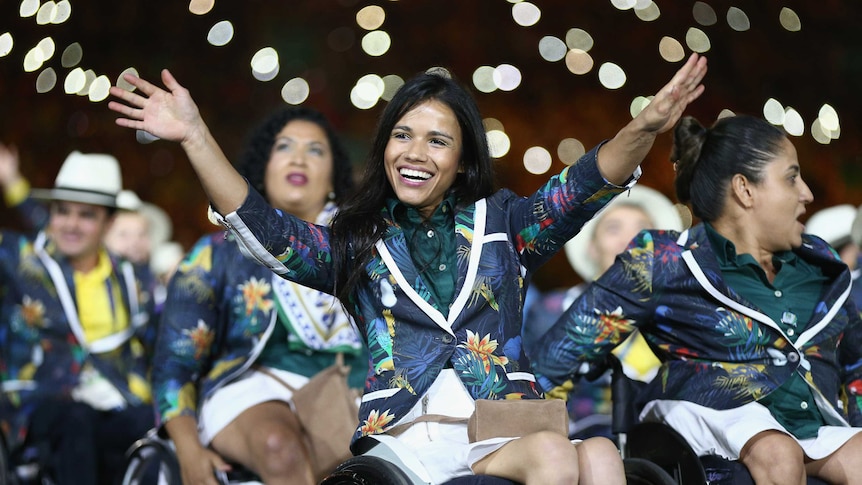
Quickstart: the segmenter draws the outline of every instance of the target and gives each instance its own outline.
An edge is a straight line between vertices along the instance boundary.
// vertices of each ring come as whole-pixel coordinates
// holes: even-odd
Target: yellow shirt
[[[97,266],[92,270],[86,273],[75,271],[73,276],[74,280],[79,319],[87,340],[91,342],[124,330],[129,327],[129,315],[123,299],[120,286],[113,276],[110,260],[106,252],[102,250],[99,255]]]

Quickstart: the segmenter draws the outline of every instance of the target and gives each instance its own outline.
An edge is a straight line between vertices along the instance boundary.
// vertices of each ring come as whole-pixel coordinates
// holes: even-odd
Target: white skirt
[[[785,433],[796,441],[810,459],[817,460],[825,458],[833,453],[862,429],[846,426],[824,426],[819,429],[818,436],[807,439],[797,439],[776,420],[765,406],[754,402],[730,410],[717,410],[686,401],[657,400],[647,404],[639,417],[644,421],[658,421],[666,423],[683,435],[698,456],[709,455],[718,455],[733,460],[738,460],[740,452],[746,443],[757,434],[764,431],[773,430]]]
[[[283,385],[266,374],[250,369],[242,374],[235,380],[216,390],[204,403],[198,413],[198,430],[201,443],[205,446],[209,446],[215,436],[242,413],[253,406],[269,401],[282,401],[292,406],[292,392]],[[297,389],[301,388],[309,381],[308,377],[285,371],[271,368],[267,368],[268,372],[275,374],[290,385]]]
[[[369,436],[385,444],[424,482],[434,484],[442,483],[457,477],[473,474],[472,465],[519,437],[494,438],[473,443],[469,442],[466,423],[442,423],[430,421],[417,423],[396,437],[388,435],[375,435]],[[407,423],[422,415],[423,401],[427,398],[425,414],[438,414],[459,418],[468,418],[473,412],[475,405],[473,398],[469,395],[453,369],[443,369],[427,392],[410,411],[395,424]]]

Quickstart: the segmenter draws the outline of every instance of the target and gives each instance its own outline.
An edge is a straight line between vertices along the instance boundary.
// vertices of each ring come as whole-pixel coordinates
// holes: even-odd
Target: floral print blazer
[[[434,381],[443,367],[450,363],[473,399],[533,399],[541,396],[521,345],[522,307],[526,282],[533,271],[557,252],[593,214],[626,188],[606,183],[596,165],[597,146],[529,197],[519,197],[507,189],[455,211],[458,274],[455,297],[446,317],[434,307],[450,303],[434,301],[412,260],[404,234],[385,208],[383,214],[389,226],[365,270],[366,277],[346,304],[354,315],[369,349],[372,361],[360,410],[359,425],[354,438],[384,432],[407,414]],[[247,253],[282,276],[325,292],[334,288],[328,229],[306,223],[269,208],[258,194],[252,190],[241,208],[225,217],[224,222],[238,237]]]
[[[42,399],[71,399],[72,391],[79,385],[82,369],[95,368],[115,387],[130,404],[148,403],[150,399],[149,378],[149,358],[155,336],[152,296],[154,280],[148,269],[110,256],[114,279],[119,284],[130,319],[129,328],[93,342],[86,342],[77,314],[72,268],[64,258],[57,254],[43,232],[34,240],[12,231],[1,231],[0,236],[0,361],[0,379],[3,391],[0,395],[0,422],[11,449],[25,439],[30,415]]]
[[[196,417],[200,406],[212,393],[247,370],[259,356],[273,331],[278,315],[271,281],[274,275],[270,270],[244,257],[233,240],[222,231],[203,236],[183,259],[169,285],[168,295],[162,315],[154,359],[160,364],[153,369],[153,388],[158,428],[174,417],[186,415]],[[351,364],[351,372],[365,372],[364,354],[356,357],[345,355],[345,362]],[[335,359],[335,354],[326,353],[330,365]],[[309,377],[321,369],[308,369]],[[312,350],[305,350],[305,356],[311,355]]]
[[[718,262],[702,224],[684,232],[642,231],[606,273],[582,294],[539,343],[534,362],[541,387],[552,393],[564,391],[584,363],[599,361],[637,327],[664,364],[640,398],[641,404],[654,400],[684,400],[716,409],[729,409],[753,402],[777,389],[797,371],[813,389],[819,409],[830,424],[862,426],[862,320],[849,296],[851,285],[850,272],[824,240],[804,234],[802,246],[793,250],[799,257],[820,268],[828,281],[809,321],[800,323],[795,342],[774,322],[724,283]]]

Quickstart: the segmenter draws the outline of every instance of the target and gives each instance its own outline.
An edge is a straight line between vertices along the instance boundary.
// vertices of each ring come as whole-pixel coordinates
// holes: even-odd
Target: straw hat
[[[857,214],[857,208],[849,204],[842,204],[823,209],[813,214],[805,223],[805,232],[815,235],[821,238],[834,248],[839,248],[851,242],[851,229]]]
[[[598,275],[599,269],[597,263],[588,254],[589,245],[593,238],[596,226],[601,218],[604,211],[619,204],[623,204],[635,206],[643,210],[653,222],[653,229],[664,229],[680,231],[685,227],[680,213],[680,209],[661,193],[644,185],[635,185],[629,190],[617,196],[589,221],[584,225],[579,233],[565,244],[565,250],[569,263],[584,281],[588,282],[594,280]]]
[[[76,202],[111,207],[117,207],[117,197],[122,188],[122,181],[119,163],[115,157],[105,154],[85,154],[74,150],[66,159],[61,167],[55,180],[55,186],[51,189],[33,189],[30,195],[34,198],[44,200],[58,200]]]
[[[851,229],[851,238],[854,243],[862,249],[862,205],[860,205],[856,213]]]

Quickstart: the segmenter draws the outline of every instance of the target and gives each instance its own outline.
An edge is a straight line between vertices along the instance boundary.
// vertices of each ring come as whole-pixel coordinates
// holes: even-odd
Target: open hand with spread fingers
[[[188,90],[179,84],[168,70],[164,69],[161,74],[162,80],[167,90],[161,88],[141,78],[131,74],[125,74],[123,79],[137,89],[138,93],[113,86],[109,94],[125,102],[109,101],[108,108],[124,116],[116,120],[117,125],[147,132],[160,138],[183,143],[192,143],[206,132],[206,127],[201,117],[197,106],[191,97]]]
[[[642,130],[662,133],[673,127],[681,117],[687,106],[701,95],[705,88],[701,83],[707,71],[707,58],[693,53],[682,67],[678,70],[670,81],[657,93],[649,104],[641,112],[637,117],[643,125]]]

